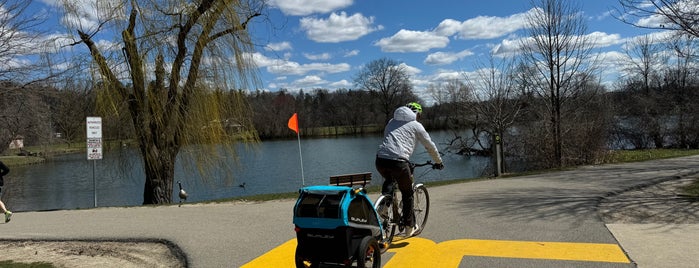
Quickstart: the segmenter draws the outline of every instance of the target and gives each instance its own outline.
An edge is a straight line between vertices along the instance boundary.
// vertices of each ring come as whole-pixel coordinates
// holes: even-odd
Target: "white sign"
[[[99,160],[103,158],[102,147],[102,132],[101,117],[87,117],[87,160]]]
[[[98,160],[102,159],[102,139],[100,138],[88,138],[87,143],[87,159],[90,160]]]
[[[102,138],[102,122],[101,117],[87,117],[87,137],[88,139],[93,138]]]

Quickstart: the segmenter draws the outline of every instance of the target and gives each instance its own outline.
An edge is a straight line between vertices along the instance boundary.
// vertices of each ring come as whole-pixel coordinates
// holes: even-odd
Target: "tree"
[[[638,27],[654,29],[668,29],[678,31],[695,37],[699,37],[699,7],[699,1],[695,0],[618,0],[621,5],[620,14],[617,16],[620,20]],[[632,18],[640,19],[632,22]]]
[[[368,91],[376,94],[380,106],[379,110],[385,115],[385,121],[390,119],[395,108],[408,102],[417,100],[412,91],[412,85],[409,79],[409,75],[404,65],[394,60],[387,58],[382,58],[370,62],[361,69],[354,79],[355,83],[359,89]]]
[[[592,51],[594,45],[586,34],[585,18],[580,15],[579,8],[575,6],[574,2],[559,0],[539,0],[532,2],[537,8],[537,12],[530,13],[527,19],[529,36],[522,44],[524,62],[536,69],[535,76],[531,77],[527,84],[531,85],[534,92],[543,102],[543,118],[548,117],[547,132],[545,140],[550,143],[539,147],[545,149],[550,148],[552,157],[551,161],[557,167],[563,166],[564,133],[563,122],[567,112],[572,113],[577,112],[575,106],[565,107],[574,104],[571,100],[586,88],[584,83],[588,82],[594,67],[594,61]]]
[[[92,8],[98,12],[93,16],[99,20],[95,25],[77,24],[69,26],[78,34],[78,41],[73,45],[82,44],[88,49],[96,69],[97,78],[102,85],[98,97],[105,114],[118,112],[120,106],[126,105],[135,130],[136,140],[145,167],[144,204],[170,203],[172,199],[175,162],[183,146],[195,144],[212,146],[201,153],[210,154],[218,153],[217,145],[232,145],[237,139],[255,140],[254,132],[244,105],[222,105],[230,102],[215,91],[236,88],[246,88],[255,81],[254,67],[249,53],[255,48],[248,35],[248,22],[260,15],[264,4],[256,1],[209,0],[197,1],[145,1],[131,0],[122,2],[96,1]],[[101,47],[96,37],[110,34],[109,29],[120,29],[118,43],[113,47]],[[67,13],[77,18],[82,17],[80,2],[65,0],[63,5]],[[241,125],[243,130],[232,134],[226,131],[224,122],[232,120]],[[198,162],[203,160],[203,156],[195,158]],[[237,118],[225,118],[232,115]]]
[[[36,64],[29,64],[21,57],[29,55],[36,54],[41,46],[40,41],[40,32],[36,31],[43,20],[38,16],[41,14],[27,14],[27,8],[31,5],[32,1],[20,1],[0,0],[0,61],[4,63],[0,68],[0,80],[22,81],[31,79],[36,73],[45,70],[37,70]]]
[[[19,135],[27,136],[39,134],[30,128],[36,125],[35,118],[40,115],[38,109],[42,106],[37,103],[39,97],[33,97],[28,86],[38,80],[37,73],[42,73],[37,64],[29,64],[23,57],[37,53],[40,33],[36,31],[38,26],[43,22],[37,14],[27,14],[27,9],[32,1],[20,1],[0,0],[0,63],[0,81],[4,81],[0,86],[0,136],[0,153],[6,150],[8,143]]]
[[[650,35],[643,35],[627,43],[624,49],[625,55],[623,62],[625,66],[624,70],[627,75],[631,76],[629,79],[638,80],[642,83],[644,92],[648,93],[651,88],[651,83],[655,82],[657,86],[659,82],[659,73],[663,66],[667,63],[667,59],[664,58],[661,53],[663,49],[662,45],[657,42]]]
[[[478,137],[477,141],[480,141],[481,133],[475,131],[476,128],[480,128],[486,135],[490,141],[497,140],[502,144],[506,142],[505,136],[520,115],[521,109],[521,100],[519,90],[515,84],[515,76],[516,66],[513,59],[506,58],[501,60],[496,59],[491,53],[487,64],[479,64],[480,68],[476,73],[474,79],[468,79],[470,85],[473,90],[470,91],[471,95],[469,99],[473,99],[475,103],[467,105],[467,112],[472,115],[474,119],[474,137]],[[487,148],[490,146],[484,146],[480,144],[479,148]]]

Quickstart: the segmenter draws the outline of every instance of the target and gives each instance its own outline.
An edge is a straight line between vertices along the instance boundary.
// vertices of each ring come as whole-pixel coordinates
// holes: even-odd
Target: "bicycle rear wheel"
[[[390,197],[389,196],[381,195],[377,200],[375,204],[375,209],[379,215],[379,219],[381,224],[383,235],[382,239],[378,242],[383,246],[380,246],[381,250],[381,253],[383,253],[387,250],[391,243],[395,234],[396,228],[396,223],[395,214],[393,210],[394,206]]]
[[[424,229],[427,223],[429,212],[429,195],[426,188],[423,184],[417,184],[414,188],[414,195],[413,206],[415,221],[418,225],[419,229],[415,235],[419,235]]]

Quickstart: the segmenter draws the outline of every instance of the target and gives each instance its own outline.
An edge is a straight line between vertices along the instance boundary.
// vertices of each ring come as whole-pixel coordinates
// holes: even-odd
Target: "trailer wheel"
[[[380,268],[381,264],[381,251],[378,243],[375,238],[368,236],[362,239],[360,246],[356,253],[357,268],[369,268],[367,267],[376,268]]]
[[[299,255],[297,249],[295,256],[295,260],[296,268],[317,268],[319,267],[319,263],[317,262],[313,262]]]

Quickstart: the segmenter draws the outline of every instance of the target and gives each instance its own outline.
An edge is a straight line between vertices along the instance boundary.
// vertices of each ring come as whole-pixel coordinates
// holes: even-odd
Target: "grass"
[[[618,163],[635,162],[651,160],[656,159],[662,159],[679,157],[695,155],[699,155],[699,150],[695,149],[690,150],[674,149],[649,149],[645,150],[619,150],[611,151],[608,155],[603,158],[603,163],[607,164],[612,163]]]
[[[697,179],[689,185],[686,186],[682,188],[683,191],[686,196],[689,197],[699,198],[699,179]]]
[[[45,161],[45,159],[41,157],[31,156],[24,156],[11,155],[7,156],[0,156],[0,160],[2,160],[2,162],[8,166],[16,166],[33,164],[40,163]]]
[[[0,267],[15,268],[52,268],[56,267],[53,264],[44,262],[35,262],[29,263],[15,262],[11,260],[7,260],[9,261],[0,261]]]

